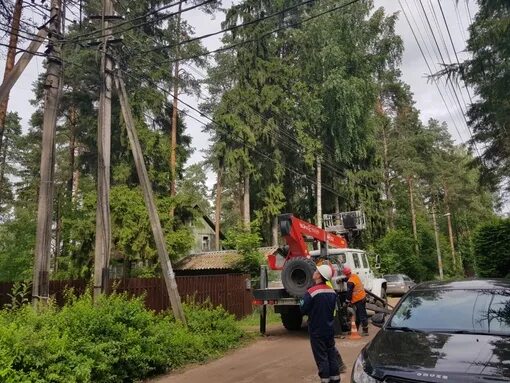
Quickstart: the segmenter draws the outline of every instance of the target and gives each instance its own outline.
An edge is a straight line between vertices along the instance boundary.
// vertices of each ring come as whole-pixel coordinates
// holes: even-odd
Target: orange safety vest
[[[354,303],[360,301],[366,297],[366,293],[365,292],[364,287],[358,275],[352,273],[348,280],[348,283],[353,283],[354,285],[351,302]]]

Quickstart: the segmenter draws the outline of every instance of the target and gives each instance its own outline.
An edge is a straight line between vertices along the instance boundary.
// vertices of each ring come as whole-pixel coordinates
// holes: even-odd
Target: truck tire
[[[281,279],[284,287],[289,294],[296,297],[302,297],[309,287],[313,286],[313,274],[315,270],[315,265],[313,261],[307,258],[301,257],[295,257],[297,258],[292,258],[287,261],[284,266],[281,275]]]
[[[295,306],[296,307],[289,307],[289,309],[281,313],[281,317],[282,323],[285,328],[290,331],[297,331],[301,329],[302,324],[303,316],[300,311],[299,307]]]

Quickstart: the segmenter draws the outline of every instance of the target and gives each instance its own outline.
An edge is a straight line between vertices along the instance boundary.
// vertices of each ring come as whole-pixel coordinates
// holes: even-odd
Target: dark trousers
[[[335,341],[333,336],[324,338],[311,336],[310,338],[313,355],[318,368],[318,373],[322,383],[333,382],[340,382],[340,377],[339,369],[340,367],[340,355],[335,345]]]
[[[356,325],[359,329],[360,322],[363,328],[368,328],[368,315],[366,309],[366,299],[361,299],[363,300],[353,303],[353,306],[355,310],[356,316]]]

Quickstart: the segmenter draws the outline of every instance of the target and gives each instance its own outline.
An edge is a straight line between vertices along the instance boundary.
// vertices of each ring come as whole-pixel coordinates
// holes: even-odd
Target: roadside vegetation
[[[219,307],[192,305],[185,305],[187,326],[182,325],[168,313],[157,314],[145,309],[142,298],[132,299],[116,294],[103,297],[94,305],[89,293],[78,298],[69,295],[67,304],[60,309],[52,305],[36,311],[32,306],[12,304],[0,312],[0,381],[7,383],[79,382],[83,383],[134,382],[193,363],[199,363],[215,357],[241,344],[249,338],[234,317]]]

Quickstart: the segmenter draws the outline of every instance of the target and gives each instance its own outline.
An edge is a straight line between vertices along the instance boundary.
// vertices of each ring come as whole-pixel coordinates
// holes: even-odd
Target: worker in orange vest
[[[358,330],[361,323],[362,328],[361,335],[364,336],[368,336],[368,317],[366,309],[366,293],[363,285],[358,275],[352,273],[350,267],[344,265],[342,272],[347,278],[347,296],[346,303],[351,305],[355,311],[355,320]]]

